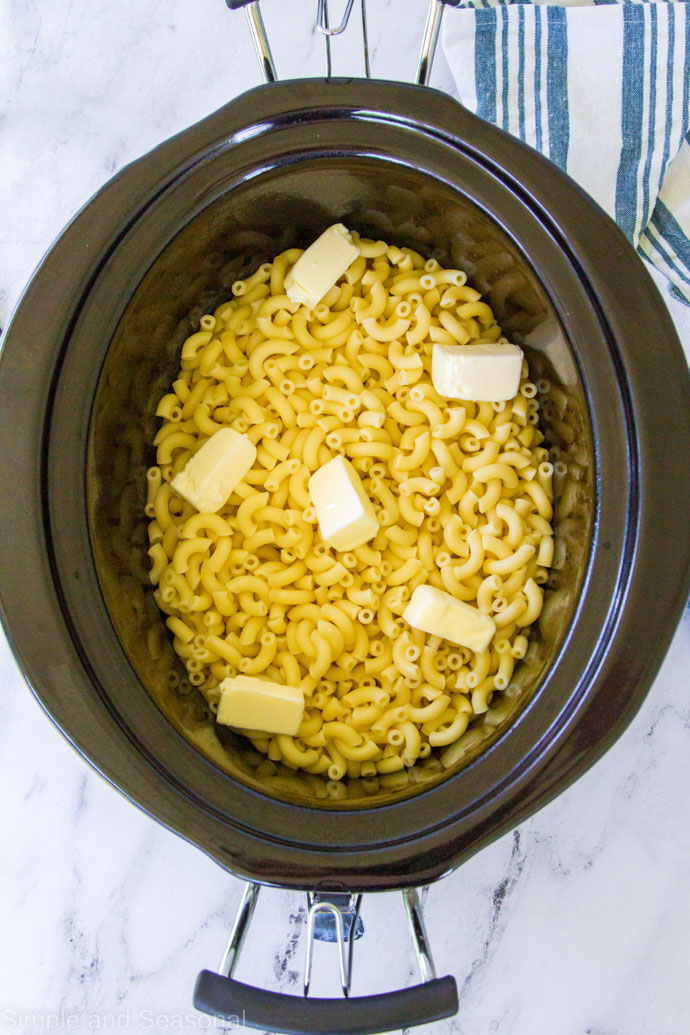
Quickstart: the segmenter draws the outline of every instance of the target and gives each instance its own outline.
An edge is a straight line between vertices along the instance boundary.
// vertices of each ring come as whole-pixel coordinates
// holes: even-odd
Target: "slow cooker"
[[[249,883],[220,972],[201,972],[195,1005],[222,1016],[245,1016],[245,1024],[289,1032],[375,1032],[448,1016],[458,1007],[454,979],[435,977],[415,887],[438,879],[549,801],[594,763],[630,723],[655,676],[687,598],[690,576],[687,506],[690,490],[690,378],[670,317],[641,261],[618,228],[571,180],[543,157],[427,86],[328,78],[273,83],[250,91],[121,171],[76,215],[41,262],[6,329],[0,364],[0,557],[2,617],[15,656],[42,707],[84,758],[142,809]],[[581,473],[558,512],[564,560],[550,581],[543,615],[511,697],[501,698],[474,726],[453,767],[369,797],[352,788],[341,800],[293,795],[256,777],[233,733],[219,741],[199,698],[171,690],[172,653],[148,584],[143,505],[156,402],[177,366],[180,344],[237,279],[287,246],[304,245],[335,221],[464,268],[497,314],[505,333],[524,347],[533,371],[558,389],[578,444]],[[361,999],[313,999],[278,995],[235,981],[231,974],[261,883],[310,891],[309,935],[340,939],[342,984],[346,993],[361,892],[403,888],[424,981],[417,987]],[[548,442],[559,441],[555,408],[542,424]],[[429,19],[426,62],[438,26]]]

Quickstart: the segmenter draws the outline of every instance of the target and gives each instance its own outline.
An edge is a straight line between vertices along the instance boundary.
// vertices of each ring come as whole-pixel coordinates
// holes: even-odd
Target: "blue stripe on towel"
[[[549,132],[549,157],[563,169],[567,168],[569,141],[569,120],[567,72],[568,50],[566,9],[557,7],[548,7],[546,12],[547,20],[547,75],[546,90]]]
[[[674,79],[673,74],[674,70],[673,59],[675,47],[675,8],[672,4],[668,9],[668,41],[666,61],[667,65],[666,84],[666,106],[664,146],[657,190],[661,189],[666,168],[670,155],[670,138],[673,108],[674,92]]]
[[[677,257],[686,269],[685,279],[690,279],[690,241],[674,216],[662,201],[657,200],[651,221],[652,225],[669,247],[673,249]]]
[[[658,52],[658,12],[656,4],[652,4],[650,8],[651,22],[650,57],[650,65],[649,74],[650,78],[648,123],[646,144],[647,152],[644,169],[643,184],[642,229],[649,218],[650,177],[655,145],[655,132],[657,93]]]
[[[641,243],[638,251],[647,258],[671,279],[671,273],[675,274],[679,281],[684,282],[690,286],[690,278],[678,265],[669,253],[655,228],[650,223],[641,239]],[[675,285],[678,292],[682,294],[678,285]],[[663,270],[662,263],[668,268]],[[655,252],[657,258],[653,257]]]
[[[671,284],[669,291],[672,297],[686,306],[690,308],[690,300],[679,290],[675,284]],[[690,601],[687,606],[690,610]]]
[[[525,17],[524,6],[520,6],[518,10],[518,118],[519,134],[521,139],[525,140],[525,84],[524,80],[525,66]]]
[[[477,115],[492,122],[496,122],[496,39],[497,21],[496,8],[477,11],[474,47],[475,51],[475,86],[477,98]]]
[[[542,86],[542,56],[541,52],[542,44],[542,7],[537,5],[534,9],[535,33],[535,60],[534,83],[535,111],[535,121],[536,129],[535,142],[538,150],[542,152],[543,146],[542,117],[542,98],[541,94]]]
[[[637,179],[641,153],[644,77],[644,31],[643,12],[631,5],[626,5],[623,10],[622,131],[622,147],[616,185],[615,210],[616,221],[626,235],[632,240],[635,232],[637,211]]]
[[[501,105],[502,111],[502,117],[501,124],[503,129],[508,133],[510,129],[509,118],[509,72],[508,49],[508,10],[504,5],[501,9],[501,21],[502,25],[501,36],[502,87]]]
[[[683,100],[683,112],[686,113],[686,119],[690,111],[690,3],[684,4],[685,12],[685,44],[684,67]]]

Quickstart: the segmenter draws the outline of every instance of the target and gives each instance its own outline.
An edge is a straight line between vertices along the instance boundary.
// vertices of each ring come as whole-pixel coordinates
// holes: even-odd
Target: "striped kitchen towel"
[[[463,104],[543,152],[572,176],[616,221],[639,251],[668,276],[673,294],[690,306],[690,2],[624,2],[597,0],[560,5],[472,0],[466,6],[445,12],[443,46]]]

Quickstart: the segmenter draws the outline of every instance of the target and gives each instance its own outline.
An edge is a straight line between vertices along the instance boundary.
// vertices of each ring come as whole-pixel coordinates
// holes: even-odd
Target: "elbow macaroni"
[[[437,395],[430,380],[433,341],[471,343],[501,338],[493,313],[459,270],[448,270],[410,250],[356,237],[361,254],[313,311],[284,295],[284,278],[302,253],[292,248],[233,285],[233,299],[219,306],[182,345],[179,373],[155,410],[163,422],[154,442],[157,463],[146,472],[151,583],[189,680],[205,696],[210,712],[216,712],[221,679],[240,672],[274,679],[304,690],[306,712],[297,737],[244,731],[269,767],[278,762],[313,775],[323,773],[334,786],[349,774],[396,781],[434,749],[454,745],[511,681],[513,668],[527,652],[529,629],[542,612],[544,572],[554,563],[553,486],[564,481],[561,468],[548,462],[526,363],[518,396],[498,409],[484,403],[456,404]],[[365,546],[340,554],[321,539],[308,487],[310,474],[338,454],[353,461],[376,513],[380,531]],[[257,461],[217,514],[199,513],[174,493],[169,482],[211,435],[226,425],[248,435],[257,446]],[[498,631],[481,656],[407,627],[401,616],[415,587],[427,581],[493,616]]]

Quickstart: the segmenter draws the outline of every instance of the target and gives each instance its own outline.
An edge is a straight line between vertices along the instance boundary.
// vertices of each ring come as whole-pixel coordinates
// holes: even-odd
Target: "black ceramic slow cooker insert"
[[[326,913],[334,895],[417,886],[439,878],[554,797],[597,760],[629,724],[655,676],[686,600],[690,574],[690,541],[686,531],[690,465],[678,461],[690,443],[690,394],[687,367],[668,313],[642,263],[619,230],[591,200],[547,160],[432,89],[370,80],[310,79],[266,86],[249,92],[121,171],[68,225],[29,283],[5,335],[0,367],[0,480],[13,489],[0,495],[2,616],[14,653],[40,703],[80,753],[131,800],[237,875],[254,882],[311,890]],[[304,245],[335,221],[469,270],[509,335],[523,345],[533,370],[562,389],[580,441],[583,473],[561,527],[568,558],[548,590],[544,614],[515,697],[491,707],[452,769],[369,798],[355,790],[342,800],[295,795],[257,780],[232,733],[220,744],[196,695],[178,695],[169,689],[163,622],[148,589],[143,499],[156,402],[178,365],[179,345],[236,279],[290,244]],[[456,1003],[452,978],[365,1000],[307,1000],[277,996],[204,971],[196,997],[199,1007],[288,1032],[330,1030],[373,1032],[449,1014]],[[423,948],[424,934],[413,891],[407,904]],[[252,895],[246,899],[232,954],[251,914]]]

